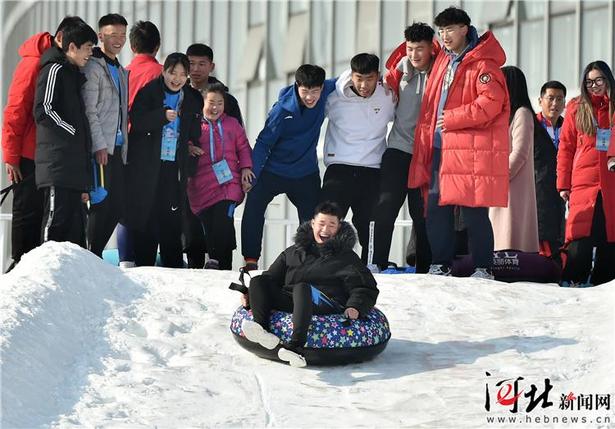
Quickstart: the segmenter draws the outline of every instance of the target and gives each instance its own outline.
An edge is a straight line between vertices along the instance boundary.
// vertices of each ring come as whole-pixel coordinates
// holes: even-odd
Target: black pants
[[[293,332],[291,338],[291,346],[300,347],[304,346],[311,320],[313,314],[322,314],[343,313],[343,307],[335,302],[333,306],[322,301],[318,305],[312,302],[312,287],[306,283],[299,283],[292,286],[292,293],[283,289],[280,285],[274,284],[267,276],[258,276],[251,280],[249,290],[249,300],[255,322],[261,325],[264,329],[269,330],[270,313],[274,310],[278,310],[292,313]]]
[[[201,219],[192,212],[187,197],[185,198],[182,214],[182,228],[183,250],[187,255],[188,268],[203,268],[205,261],[205,255],[207,252],[207,245],[204,231]]]
[[[593,216],[591,232],[590,236],[575,240],[570,243],[567,248],[567,257],[562,276],[562,280],[578,282],[585,282],[589,279],[590,283],[597,285],[608,282],[615,279],[615,243],[606,241],[606,222],[603,207],[603,201],[601,193],[598,193]],[[592,259],[594,246],[596,249],[594,265],[592,271]]]
[[[21,157],[19,166],[23,179],[13,190],[12,220],[11,231],[11,240],[12,258],[14,262],[18,262],[22,255],[40,245],[41,241],[41,224],[43,216],[44,200],[44,196],[43,192],[37,189],[34,173],[35,171],[35,165],[33,160]]]
[[[246,258],[259,258],[261,254],[263,232],[265,220],[265,214],[267,207],[274,197],[281,194],[286,194],[291,203],[296,207],[300,224],[313,217],[320,193],[320,177],[318,173],[295,179],[286,178],[263,170],[254,186],[247,195],[246,203],[243,214],[241,227],[242,255]]]
[[[207,252],[210,258],[218,261],[220,270],[232,270],[232,253],[236,246],[236,241],[234,223],[234,212],[237,202],[225,200],[221,201],[199,213],[198,217],[202,223],[207,241]]]
[[[88,240],[88,245],[91,252],[101,257],[104,249],[118,223],[123,217],[125,185],[124,165],[123,165],[120,148],[118,147],[114,155],[108,155],[108,162],[106,166],[103,166],[104,186],[107,192],[107,196],[102,201],[95,204],[90,203],[90,207],[87,232]],[[96,168],[96,173],[99,178],[100,175],[100,167],[97,163]]]
[[[441,149],[433,149],[433,164],[431,182],[429,191],[426,223],[428,237],[432,252],[433,263],[451,266],[455,255],[455,241],[456,237],[454,216],[455,206],[449,205],[443,206],[439,205],[440,192],[439,187],[439,172],[441,156]],[[494,236],[487,207],[472,207],[460,206],[461,214],[468,233],[469,249],[476,267],[491,269],[493,264]]]
[[[86,209],[84,204],[81,199],[81,191],[61,187],[52,186],[41,188],[44,194],[44,207],[41,232],[41,242],[54,241],[69,241],[86,248],[86,236],[85,232],[86,224]]]
[[[134,229],[135,262],[136,266],[154,266],[156,262],[157,250],[159,244],[162,267],[179,268],[183,267],[181,232],[180,184],[178,179],[177,163],[162,161],[155,196],[155,201],[149,214],[144,214],[148,219],[144,230]]]
[[[408,201],[409,212],[413,222],[413,227],[416,234],[416,269],[418,273],[427,273],[431,262],[431,250],[429,246],[426,229],[423,198],[419,189],[407,189],[409,165],[413,156],[397,149],[388,148],[383,155],[380,172],[380,185],[379,198],[373,215],[374,223],[374,249],[372,261],[367,262],[377,264],[381,269],[387,267],[395,221],[406,197]]]
[[[352,222],[356,229],[362,249],[361,258],[363,263],[367,264],[369,249],[369,226],[378,198],[380,174],[380,169],[340,164],[334,164],[327,167],[323,181],[323,187],[321,193],[321,201],[331,201],[337,203],[343,211],[345,217],[350,207],[353,213]]]
[[[134,245],[134,233],[133,229],[128,227],[121,223],[119,223],[117,227],[117,241],[119,261],[122,262],[135,262]]]

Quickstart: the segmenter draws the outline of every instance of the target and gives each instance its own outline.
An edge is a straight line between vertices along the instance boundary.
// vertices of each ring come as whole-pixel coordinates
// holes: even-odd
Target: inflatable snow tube
[[[364,319],[348,320],[342,314],[314,315],[308,331],[308,337],[304,351],[304,356],[309,365],[337,365],[360,362],[372,359],[384,350],[391,336],[388,320],[380,310],[373,308]],[[236,310],[232,318],[230,329],[236,341],[244,348],[262,358],[279,361],[277,354],[278,348],[269,350],[246,339],[241,328],[243,320],[253,320],[251,311],[241,307]],[[280,338],[282,343],[289,343],[292,331],[291,313],[276,311],[272,313],[269,330]]]
[[[561,270],[558,266],[552,259],[536,253],[530,253],[513,250],[494,251],[494,258],[493,273],[496,280],[506,282],[517,282],[521,281],[543,283],[558,283],[561,276]],[[454,261],[452,269],[452,275],[460,277],[466,277],[471,275],[473,271],[473,262],[471,256],[468,255]]]

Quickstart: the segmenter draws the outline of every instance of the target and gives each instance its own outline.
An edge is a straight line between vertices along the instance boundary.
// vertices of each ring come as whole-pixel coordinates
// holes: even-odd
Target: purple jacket
[[[224,158],[228,164],[233,176],[232,180],[221,185],[217,181],[212,165],[210,141],[210,124],[206,121],[202,121],[201,130],[200,146],[204,152],[199,158],[196,174],[188,180],[187,192],[192,212],[197,214],[219,202],[225,200],[234,201],[238,203],[242,202],[244,195],[241,184],[241,168],[252,168],[251,149],[245,131],[236,119],[224,114],[220,118],[224,140]],[[215,163],[222,160],[222,140],[218,126],[216,121],[213,125]]]

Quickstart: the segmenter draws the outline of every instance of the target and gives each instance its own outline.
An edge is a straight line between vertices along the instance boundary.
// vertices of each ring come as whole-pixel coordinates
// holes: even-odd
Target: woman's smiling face
[[[186,82],[188,77],[187,72],[183,65],[178,63],[172,68],[167,69],[163,71],[163,77],[165,84],[170,90],[174,91],[178,91],[184,86]]]

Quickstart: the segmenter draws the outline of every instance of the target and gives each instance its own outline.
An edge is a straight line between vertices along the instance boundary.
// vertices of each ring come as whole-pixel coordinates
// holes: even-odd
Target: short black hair
[[[226,89],[225,85],[219,82],[214,83],[210,84],[202,91],[202,95],[204,96],[209,93],[217,93],[223,96],[224,97],[226,93]]]
[[[161,39],[159,31],[155,24],[149,21],[137,21],[132,27],[129,34],[130,45],[132,50],[137,53],[148,54],[153,54],[161,44]]]
[[[190,66],[189,60],[187,56],[180,52],[176,52],[168,55],[165,60],[163,67],[163,70],[167,71],[168,70],[174,70],[177,65],[181,64],[185,69],[186,73],[188,73]]]
[[[412,25],[407,27],[404,32],[404,35],[407,42],[415,42],[415,43],[423,41],[432,42],[434,37],[435,32],[434,29],[425,23],[419,22],[414,22]]]
[[[553,80],[546,82],[541,88],[540,93],[540,97],[544,96],[545,92],[546,93],[547,89],[551,89],[562,90],[564,95],[564,97],[566,97],[567,91],[566,87],[560,82],[558,81]]]
[[[212,63],[214,57],[212,48],[207,45],[200,43],[196,43],[189,46],[185,54],[188,56],[207,57]]]
[[[361,53],[354,56],[351,60],[351,69],[353,73],[365,74],[369,74],[373,72],[379,73],[379,57],[373,54],[365,53]]]
[[[463,25],[470,26],[471,20],[467,13],[462,9],[455,7],[451,6],[438,14],[434,20],[434,24],[438,27],[446,27],[452,25]]]
[[[307,64],[303,64],[296,70],[295,75],[295,80],[298,87],[313,88],[321,87],[324,83],[325,77],[325,70],[319,66],[315,65]]]
[[[110,25],[117,25],[128,26],[126,19],[121,15],[116,13],[112,13],[103,16],[99,19],[98,24],[99,29],[105,26]]]
[[[69,27],[74,26],[81,24],[85,24],[85,22],[81,17],[77,16],[65,16],[58,26],[56,30],[55,37],[59,33],[64,31],[65,29]]]
[[[81,48],[82,45],[88,42],[92,42],[93,45],[97,45],[98,39],[96,32],[88,25],[85,22],[83,23],[67,27],[63,30],[62,45],[62,52],[68,52],[70,43],[74,43],[77,48]]]
[[[338,204],[334,202],[330,201],[326,201],[319,203],[316,207],[314,211],[314,218],[319,214],[331,215],[337,217],[341,221],[343,218],[343,214],[342,210]]]

